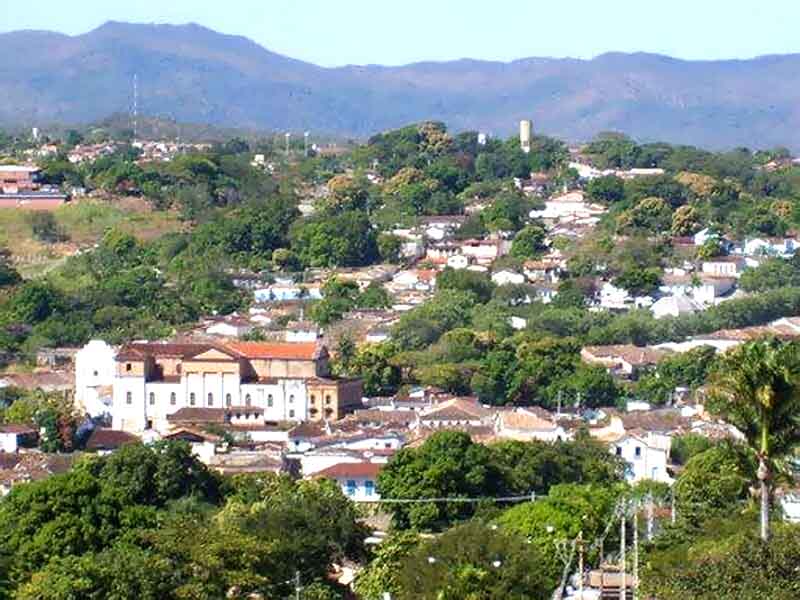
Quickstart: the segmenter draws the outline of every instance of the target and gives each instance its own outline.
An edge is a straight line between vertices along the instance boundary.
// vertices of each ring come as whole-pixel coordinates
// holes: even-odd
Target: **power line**
[[[537,498],[534,492],[523,496],[480,497],[446,497],[424,498],[382,498],[371,502],[383,504],[401,504],[424,503],[464,503],[491,502],[512,502],[535,501]]]

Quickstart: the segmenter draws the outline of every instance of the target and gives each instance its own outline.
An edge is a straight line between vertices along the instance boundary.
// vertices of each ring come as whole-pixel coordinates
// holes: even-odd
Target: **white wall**
[[[18,448],[18,437],[16,433],[0,433],[0,451],[8,453],[13,453],[17,452]]]
[[[335,480],[340,486],[343,494],[353,501],[358,502],[363,502],[376,501],[380,499],[380,495],[377,491],[377,482],[373,479],[357,477],[350,479],[344,478]],[[349,481],[355,482],[355,489],[347,485]],[[371,494],[368,487],[368,483],[372,484]]]
[[[115,373],[114,349],[103,340],[92,340],[76,353],[75,360],[75,402],[79,410],[86,412],[94,417],[110,412],[111,407],[101,402],[98,388],[106,386],[113,386]]]
[[[644,441],[634,437],[626,437],[612,445],[612,452],[617,454],[627,463],[629,470],[626,474],[626,478],[629,482],[634,483],[644,480],[653,480],[666,483],[673,482],[666,471],[667,461],[667,451],[647,445]]]

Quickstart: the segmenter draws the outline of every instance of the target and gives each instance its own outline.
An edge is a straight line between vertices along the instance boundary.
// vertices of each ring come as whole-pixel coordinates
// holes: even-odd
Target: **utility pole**
[[[652,493],[649,493],[647,499],[647,540],[648,542],[652,541],[653,537],[654,521],[654,505]]]
[[[295,576],[295,600],[300,600],[301,585],[300,584],[300,572],[301,571],[297,570]]]
[[[602,600],[604,592],[605,575],[604,560],[604,539],[602,536],[600,539],[599,564],[601,576],[600,579],[600,597]]]
[[[639,548],[638,521],[638,503],[634,505],[633,522],[633,550],[634,554],[633,561],[633,600],[637,600],[638,594],[638,570]]]
[[[579,596],[581,600],[583,600],[584,582],[584,552],[583,535],[581,530],[578,535],[577,541],[578,547],[578,573],[579,577],[578,584]]]
[[[619,600],[627,600],[626,563],[626,504],[623,500],[623,508],[621,513],[620,534],[620,581]]]
[[[286,134],[285,132],[285,150],[287,158],[287,160],[290,152],[290,141],[291,133],[287,132]]]

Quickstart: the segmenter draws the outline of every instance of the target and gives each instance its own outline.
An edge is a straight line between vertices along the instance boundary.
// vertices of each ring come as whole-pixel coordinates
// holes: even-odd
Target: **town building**
[[[299,422],[307,420],[337,420],[361,405],[362,389],[360,380],[334,378],[330,376],[328,352],[325,346],[315,343],[231,342],[224,344],[200,343],[145,343],[135,342],[122,347],[114,358],[113,401],[110,412],[114,429],[133,432],[155,429],[167,433],[173,426],[185,426],[209,416],[188,414],[201,409],[215,413],[212,417],[222,425],[255,427],[278,422]]]
[[[343,462],[331,466],[316,473],[314,478],[326,478],[334,481],[340,486],[343,493],[351,500],[357,502],[373,502],[381,499],[377,491],[377,478],[383,465],[375,462],[355,462],[351,463]]]
[[[667,471],[668,458],[671,441],[670,437],[659,434],[647,433],[646,435],[627,433],[611,445],[611,451],[626,462],[626,480],[630,483],[637,483],[644,480],[650,480],[670,484],[674,482]]]
[[[36,167],[13,165],[0,165],[0,208],[19,208],[35,210],[51,210],[67,202],[67,196],[56,187],[42,184],[40,178],[40,170]]]

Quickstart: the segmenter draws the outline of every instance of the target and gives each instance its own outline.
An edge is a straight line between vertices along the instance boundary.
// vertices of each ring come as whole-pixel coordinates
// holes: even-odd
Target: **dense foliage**
[[[353,507],[332,482],[297,482],[271,475],[223,481],[192,457],[187,445],[159,444],[151,448],[129,444],[108,457],[83,459],[69,472],[35,483],[18,486],[0,504],[0,538],[5,558],[2,576],[15,598],[37,599],[84,598],[245,598],[254,593],[288,595],[296,568],[309,589],[324,590],[327,570],[332,562],[360,556],[362,535]]]

